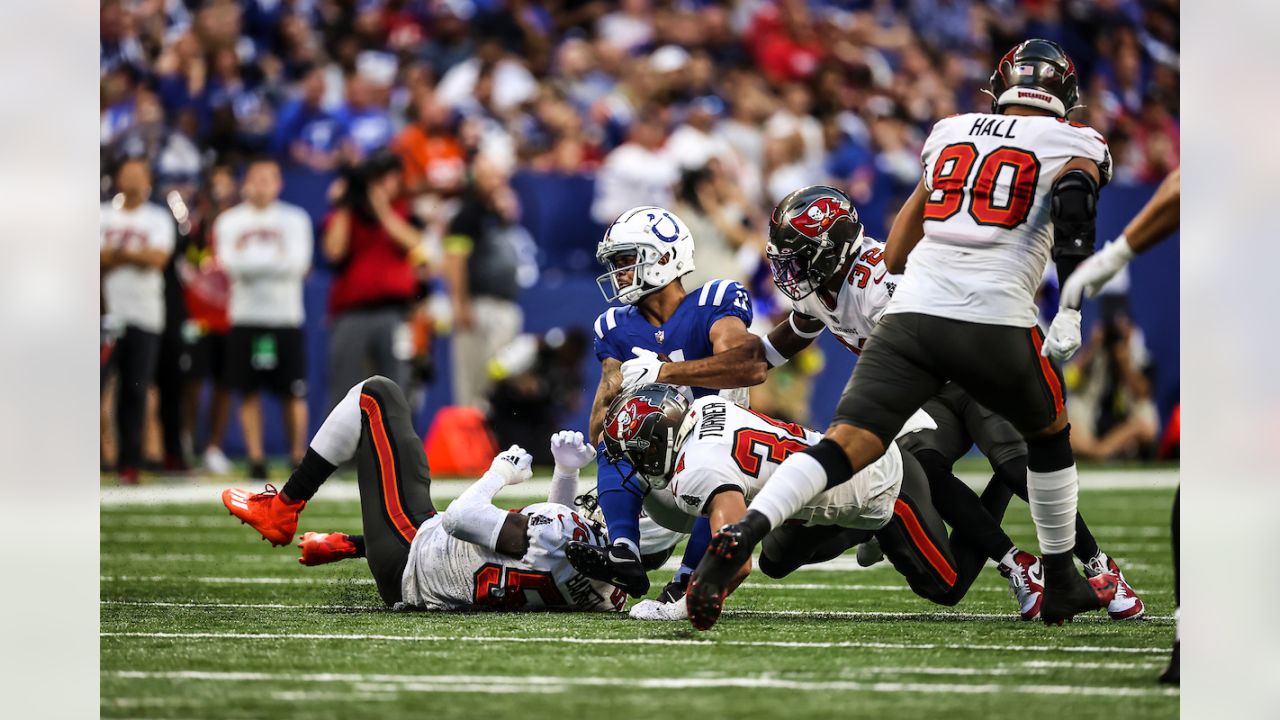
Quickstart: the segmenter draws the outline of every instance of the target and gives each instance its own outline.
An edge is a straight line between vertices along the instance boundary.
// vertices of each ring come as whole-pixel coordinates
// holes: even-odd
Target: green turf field
[[[959,607],[941,608],[915,597],[888,564],[858,570],[850,554],[829,566],[803,570],[780,582],[754,575],[731,600],[718,627],[698,634],[685,623],[639,623],[623,615],[394,613],[382,611],[363,559],[312,569],[298,565],[296,548],[274,549],[224,512],[211,485],[207,504],[111,504],[101,512],[101,716],[159,718],[551,718],[903,718],[1084,717],[1169,718],[1178,715],[1178,695],[1153,683],[1167,658],[1174,629],[1168,518],[1174,489],[1082,490],[1081,506],[1105,549],[1113,553],[1147,604],[1147,621],[1112,624],[1102,614],[1056,629],[1018,621],[1005,581],[989,567]],[[323,490],[303,515],[301,530],[359,530],[358,504],[351,500],[326,500]],[[1020,546],[1035,550],[1034,533],[1025,505],[1015,501],[1004,524]],[[515,488],[498,498],[503,506],[522,505]],[[651,575],[657,591],[671,576],[664,569]]]

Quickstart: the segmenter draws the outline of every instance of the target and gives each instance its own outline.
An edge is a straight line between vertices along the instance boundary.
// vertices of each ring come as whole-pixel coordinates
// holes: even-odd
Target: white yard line
[[[324,640],[347,641],[515,643],[522,644],[635,645],[702,647],[734,646],[818,649],[851,648],[901,650],[949,650],[1006,652],[1140,654],[1162,655],[1169,653],[1166,647],[1048,646],[1040,645],[994,645],[927,643],[891,643],[852,641],[817,642],[813,641],[756,641],[730,640],[708,641],[685,639],[641,638],[593,638],[559,637],[390,635],[379,634],[194,632],[121,632],[105,631],[99,633],[100,637],[176,639],[253,640]]]
[[[185,478],[176,483],[122,487],[102,487],[100,504],[105,507],[128,505],[154,505],[207,502],[215,508],[220,505],[219,496],[222,489],[233,486],[253,488],[253,484],[243,479]],[[1175,487],[1178,483],[1178,469],[1149,469],[1145,470],[1113,470],[1089,471],[1081,474],[1080,485],[1082,489],[1154,489]],[[327,500],[359,500],[358,484],[348,479],[334,479],[325,484],[317,498]],[[432,497],[437,500],[454,499],[474,481],[470,480],[432,480]],[[524,483],[516,490],[507,490],[511,497],[545,497],[550,487],[550,479],[545,477]],[[961,473],[959,477],[973,488],[985,487],[991,476],[987,473]],[[590,478],[583,478],[582,488],[589,487]],[[277,486],[284,484],[281,478]]]
[[[937,620],[956,621],[990,620],[1013,621],[1018,617],[1013,613],[916,612],[797,610],[741,610],[729,609],[725,615],[747,617],[799,617],[811,619],[876,620],[932,621]],[[370,605],[336,605],[293,603],[184,602],[168,601],[130,601],[100,600],[101,605],[141,607],[162,607],[196,609],[224,608],[239,609],[291,609],[354,612],[390,612],[383,608]],[[1172,616],[1146,615],[1144,620],[1157,623],[1172,622]],[[1087,621],[1110,622],[1107,618],[1099,616],[1081,616],[1078,620]]]
[[[730,688],[811,691],[972,694],[1012,693],[1035,695],[1073,695],[1121,697],[1176,696],[1179,692],[1173,689],[1051,685],[993,684],[969,684],[881,682],[789,680],[767,675],[736,677],[662,677],[516,676],[418,675],[352,674],[337,673],[285,674],[246,672],[172,671],[165,672],[116,671],[105,674],[119,678],[149,680],[185,680],[239,682],[253,681],[286,683],[305,682],[315,683],[386,684],[393,691],[424,692],[447,692],[459,685],[468,690],[481,687],[500,692],[509,689],[545,692],[580,687],[634,688],[663,690],[684,689]]]

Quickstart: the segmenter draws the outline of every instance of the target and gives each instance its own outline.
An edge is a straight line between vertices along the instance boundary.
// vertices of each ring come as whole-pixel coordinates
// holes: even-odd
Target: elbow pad
[[[1063,260],[1079,262],[1093,253],[1096,236],[1096,206],[1099,189],[1098,183],[1088,174],[1078,169],[1073,169],[1064,174],[1053,184],[1051,202],[1051,218],[1054,236],[1052,251],[1052,256],[1055,262]]]

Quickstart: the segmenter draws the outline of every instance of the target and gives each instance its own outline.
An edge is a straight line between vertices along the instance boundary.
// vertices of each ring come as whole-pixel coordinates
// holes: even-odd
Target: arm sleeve
[[[442,528],[452,536],[495,552],[497,539],[509,513],[492,505],[492,498],[504,485],[503,479],[496,474],[486,473],[451,503],[442,516]]]

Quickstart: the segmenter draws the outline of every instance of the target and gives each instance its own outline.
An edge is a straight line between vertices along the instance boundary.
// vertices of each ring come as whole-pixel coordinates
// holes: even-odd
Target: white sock
[[[1008,551],[998,564],[1001,567],[1012,569],[1016,566],[1015,559],[1014,561],[1015,555],[1019,552],[1018,548],[1015,546]]]
[[[774,528],[779,526],[825,489],[828,475],[818,460],[806,453],[797,453],[788,457],[779,467],[747,508],[764,514]]]
[[[641,557],[640,549],[636,543],[628,538],[620,538],[613,543],[616,545],[621,545],[630,549],[637,558]]]
[[[340,465],[354,457],[361,434],[361,415],[359,400],[364,381],[352,387],[349,391],[335,407],[318,430],[309,446],[327,461],[334,465]]]
[[[1071,552],[1075,544],[1075,518],[1077,511],[1078,479],[1076,465],[1072,465],[1064,469],[1048,472],[1028,471],[1028,491],[1031,516],[1035,524],[1041,552],[1058,554]]]

